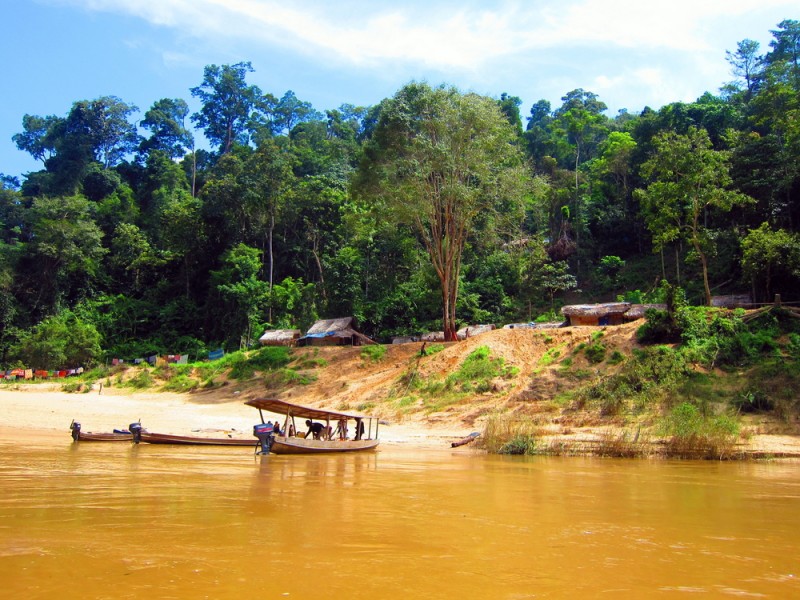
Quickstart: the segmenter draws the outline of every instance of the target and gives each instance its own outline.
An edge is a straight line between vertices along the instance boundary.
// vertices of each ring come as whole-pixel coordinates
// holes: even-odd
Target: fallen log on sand
[[[481,433],[473,432],[466,437],[459,440],[451,443],[451,448],[459,447],[467,444],[473,441],[479,437]]]

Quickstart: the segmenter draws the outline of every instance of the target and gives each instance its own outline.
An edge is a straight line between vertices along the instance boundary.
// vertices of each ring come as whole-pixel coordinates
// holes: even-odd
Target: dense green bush
[[[13,347],[10,354],[28,368],[52,370],[68,367],[93,366],[101,355],[100,336],[97,330],[93,325],[82,320],[70,311],[64,311],[55,316],[48,317],[32,328],[20,334],[18,343]]]
[[[599,405],[601,414],[605,416],[620,414],[631,401],[641,406],[648,404],[675,389],[690,373],[689,367],[680,351],[667,346],[654,346],[634,350],[631,357],[625,360],[619,372],[603,378],[578,391],[576,401],[580,404],[595,402]]]

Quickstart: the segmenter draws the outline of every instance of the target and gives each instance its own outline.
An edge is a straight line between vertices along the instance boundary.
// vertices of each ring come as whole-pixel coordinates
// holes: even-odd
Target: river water
[[[0,598],[118,599],[369,598],[492,598],[800,597],[800,463],[741,463],[484,456],[467,449],[417,450],[388,444],[373,454],[256,457],[244,448],[199,448],[60,441],[15,444],[0,438]]]

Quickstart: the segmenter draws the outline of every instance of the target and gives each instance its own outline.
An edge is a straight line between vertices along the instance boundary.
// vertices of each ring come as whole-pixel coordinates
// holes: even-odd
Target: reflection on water
[[[466,450],[427,452],[387,447],[376,453],[316,456],[255,456],[244,448],[200,448],[96,443],[16,444],[0,439],[0,598],[283,598],[498,598],[709,595],[800,596],[797,550],[800,545],[800,465],[793,463],[717,463],[485,457]]]

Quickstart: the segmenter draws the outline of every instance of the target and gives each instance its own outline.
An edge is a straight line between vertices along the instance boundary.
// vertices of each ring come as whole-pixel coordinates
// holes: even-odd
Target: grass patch
[[[365,346],[361,349],[360,356],[365,362],[376,363],[383,359],[387,351],[386,345],[376,344],[374,345],[369,345]]]
[[[81,381],[72,381],[65,383],[61,386],[61,390],[66,393],[88,393],[91,388],[91,384]]]
[[[560,345],[560,346],[548,349],[540,358],[537,363],[541,366],[548,366],[556,362],[561,355],[564,345]]]
[[[128,387],[136,389],[146,389],[154,386],[156,382],[153,376],[148,368],[142,368],[135,376],[127,380],[128,381],[123,380],[121,374],[118,377],[117,384],[123,387]]]
[[[535,454],[537,449],[537,439],[541,434],[541,428],[528,418],[523,418],[507,415],[492,415],[487,420],[482,434],[478,441],[479,445],[490,453],[496,454],[527,455]]]
[[[733,456],[740,429],[738,421],[726,414],[709,417],[704,416],[694,404],[684,402],[674,407],[663,419],[660,428],[662,433],[668,437],[665,448],[666,454],[671,457],[688,458],[726,459]]]
[[[201,385],[199,380],[191,378],[190,376],[184,373],[177,374],[168,380],[162,387],[163,391],[182,393],[186,393],[198,388]]]
[[[652,453],[652,447],[648,438],[642,435],[640,430],[633,432],[626,430],[620,432],[616,432],[612,430],[607,430],[601,434],[595,453],[599,456],[605,457],[624,458],[637,458],[646,456]]]
[[[268,389],[277,389],[285,386],[298,385],[309,385],[317,380],[317,375],[292,368],[283,368],[277,370],[271,371],[265,374],[264,379],[264,383]]]

